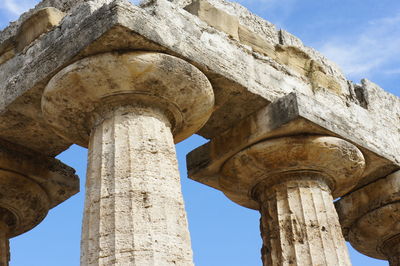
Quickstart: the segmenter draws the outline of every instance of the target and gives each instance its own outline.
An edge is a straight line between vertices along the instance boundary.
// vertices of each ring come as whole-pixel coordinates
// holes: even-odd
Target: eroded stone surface
[[[36,11],[24,20],[19,26],[17,31],[15,35],[4,41],[0,43],[0,65],[4,63],[22,51],[41,35],[51,30],[59,24],[66,14],[57,9],[52,7],[47,7]]]
[[[378,125],[372,125],[373,131],[359,127],[360,123],[348,124],[344,118],[351,114],[343,112],[338,116],[336,111],[324,105],[320,102],[301,94],[291,94],[280,99],[237,123],[234,127],[215,137],[208,143],[189,153],[187,157],[189,174],[190,178],[215,188],[221,190],[219,171],[227,159],[244,149],[263,140],[286,136],[309,134],[339,136],[356,145],[362,150],[367,162],[365,170],[356,187],[360,187],[393,172],[400,167],[396,159],[376,150],[376,145],[366,145],[365,138],[375,134],[383,134],[375,138],[386,142],[385,147],[396,147],[400,136],[396,135],[392,138],[385,138],[384,131],[380,131]],[[358,106],[359,117],[354,119],[359,120],[368,119],[369,112]],[[345,133],[352,127],[361,131],[359,135],[349,135]]]
[[[302,171],[308,171],[322,173],[326,176],[326,181],[332,191],[333,197],[337,198],[347,193],[356,185],[364,170],[365,166],[364,156],[355,146],[343,140],[334,137],[312,136],[294,136],[288,137],[265,140],[239,152],[224,162],[220,172],[219,182],[221,191],[234,201],[249,208],[259,209],[258,205],[251,196],[252,191],[257,184],[265,180],[271,185],[279,181],[274,178],[279,173]]]
[[[50,125],[61,135],[73,142],[86,147],[89,140],[89,158],[83,231],[81,261],[83,265],[192,265],[192,255],[185,211],[181,192],[179,175],[174,144],[196,132],[209,119],[214,103],[214,96],[212,88],[208,80],[198,69],[181,59],[160,53],[138,52],[107,53],[83,59],[63,69],[47,85],[42,101],[43,114]]]
[[[47,214],[47,213],[50,208],[50,201],[45,190],[44,190],[35,182],[22,175],[9,171],[0,170],[0,183],[1,191],[0,208],[7,210],[13,214],[13,219],[9,221],[8,228],[7,237],[13,237],[21,234],[31,229],[41,222]]]
[[[261,204],[260,212],[262,216],[261,221],[261,232],[264,245],[262,251],[264,266],[273,265],[351,265],[348,253],[338,220],[337,214],[332,203],[333,199],[329,187],[317,177],[312,174],[306,174],[301,176],[294,174],[289,181],[269,187],[259,187],[257,197]]]
[[[261,223],[261,228],[264,245],[262,251],[263,265],[351,265],[344,239],[342,235],[338,217],[333,204],[333,199],[343,195],[356,185],[364,170],[365,162],[363,154],[353,145],[343,140],[334,137],[314,136],[291,136],[293,137],[277,138],[259,142],[241,151],[230,158],[223,164],[219,174],[219,180],[220,190],[233,201],[244,206],[260,210],[262,216]]]
[[[4,266],[8,265],[9,257],[9,238],[15,237],[30,230],[39,224],[45,217],[49,210],[67,199],[79,191],[79,181],[74,170],[68,167],[55,159],[38,154],[23,147],[0,140],[0,265]]]
[[[62,136],[69,140],[82,146],[87,146],[88,140],[91,130],[95,125],[92,120],[96,114],[107,105],[130,103],[138,103],[163,108],[171,120],[175,141],[179,142],[191,135],[204,125],[211,114],[214,103],[213,91],[207,78],[195,67],[180,59],[160,53],[137,52],[129,53],[109,53],[87,58],[67,67],[58,73],[48,84],[42,102],[42,110],[47,122]]]
[[[179,265],[184,266],[193,265],[190,239],[181,190],[173,138],[168,119],[159,111],[146,108],[130,107],[121,107],[111,111],[102,123],[94,129],[89,146],[89,163],[87,176],[85,210],[83,229],[81,265],[136,265],[140,266]]]
[[[395,262],[398,257],[400,249],[400,228],[399,224],[400,218],[400,206],[399,202],[400,198],[400,172],[397,172],[357,190],[347,195],[335,203],[339,216],[343,230],[344,235],[354,248],[362,253],[375,258],[382,259],[393,260],[393,265],[397,265]]]
[[[239,21],[237,17],[217,8],[208,2],[200,0],[194,0],[191,4],[186,6],[185,10],[197,16],[204,21],[210,25],[228,34],[235,39],[239,39],[239,31],[238,33],[239,25]]]
[[[49,31],[59,24],[62,19],[64,18],[65,14],[57,9],[49,7],[49,8],[40,9],[35,13],[31,16],[20,26],[18,34],[16,38],[16,52],[20,52],[33,41],[42,34],[43,34]]]
[[[345,124],[360,124],[345,130],[348,135],[361,136],[366,144],[373,143],[380,152],[392,151],[394,146],[385,146],[381,138],[365,136],[357,130],[366,129],[373,123],[386,130],[385,135],[393,136],[398,124],[398,116],[392,114],[399,104],[395,96],[389,97],[395,108],[385,108],[379,97],[374,98],[375,103],[384,107],[378,112],[367,108],[368,120],[354,121],[359,115],[359,100],[336,67],[314,51],[302,45],[300,41],[283,30],[276,30],[273,25],[253,15],[241,6],[221,1],[209,1],[213,6],[239,18],[239,23],[247,39],[255,37],[262,43],[269,43],[273,46],[294,47],[308,55],[318,71],[314,75],[305,76],[268,56],[254,51],[249,45],[236,40],[229,39],[225,33],[215,30],[197,17],[175,5],[164,0],[145,2],[140,8],[124,1],[116,1],[102,7],[100,6],[108,1],[81,2],[79,8],[64,9],[57,4],[56,8],[70,13],[58,28],[45,34],[34,43],[25,54],[19,54],[1,66],[0,79],[7,81],[0,84],[0,93],[4,94],[0,103],[2,109],[17,110],[25,132],[37,131],[41,132],[40,143],[32,140],[32,136],[18,134],[20,128],[0,132],[1,137],[53,155],[58,153],[70,144],[54,137],[45,126],[41,117],[37,116],[41,92],[49,79],[63,67],[80,57],[117,50],[138,49],[161,51],[178,56],[193,63],[206,74],[213,85],[216,97],[216,108],[210,120],[198,133],[208,138],[219,134],[258,109],[293,91],[299,92],[318,100],[325,106],[334,106],[334,111],[347,114]],[[341,86],[342,94],[337,94],[337,89],[329,89],[330,79],[320,80],[320,72],[334,78]],[[7,28],[0,36],[12,36],[12,30]],[[12,120],[8,112],[4,112],[3,120]],[[33,112],[23,112],[22,103],[28,108]],[[386,94],[378,90],[377,96]],[[44,52],[41,47],[48,47]],[[26,123],[32,120],[36,123]],[[315,78],[318,82],[311,82]],[[321,65],[323,70],[319,71]]]
[[[8,226],[4,223],[2,218],[1,216],[0,218],[0,266],[8,266],[8,264],[10,259],[9,252],[9,240],[7,234],[8,230]],[[0,217],[1,215],[1,213],[0,212]]]
[[[44,189],[46,194],[49,198],[49,203],[51,208],[55,207],[75,194],[79,191],[79,178],[75,174],[75,170],[62,163],[56,159],[48,157],[26,149],[17,145],[5,142],[0,140],[0,169],[27,177]]]
[[[225,137],[221,142],[214,140],[225,134],[236,137],[237,148],[243,149],[256,142],[272,137],[306,133],[339,136],[358,146],[364,153],[368,166],[357,187],[361,187],[378,179],[399,168],[400,160],[399,150],[400,100],[372,83],[364,80],[361,85],[349,83],[337,67],[311,48],[305,47],[300,40],[283,30],[278,30],[270,23],[252,14],[239,5],[220,0],[170,0],[142,1],[139,6],[134,6],[127,1],[98,0],[94,1],[76,0],[44,0],[34,9],[26,13],[15,23],[0,33],[0,138],[22,145],[44,154],[54,156],[68,147],[74,141],[64,139],[54,134],[43,118],[40,107],[43,89],[51,78],[62,69],[79,59],[97,54],[119,51],[140,50],[161,52],[178,57],[194,65],[207,76],[213,87],[216,98],[214,111],[211,118],[198,133],[213,140],[210,145],[199,149],[207,152],[193,159],[198,170],[204,166],[205,171],[198,175],[204,182],[215,187],[219,176],[213,176],[227,157],[238,152],[222,146],[228,143]],[[37,11],[46,7],[54,7],[68,14],[60,25],[34,39],[21,51],[15,52],[15,41],[22,24]],[[267,109],[275,110],[270,104],[293,92],[304,96],[302,108],[292,108],[297,114],[284,116],[273,112],[273,117],[260,115]],[[87,144],[92,126],[81,131],[81,146]],[[198,13],[191,14],[182,8],[199,3]],[[168,118],[173,126],[176,116],[171,110]],[[239,120],[242,126],[248,126],[248,130],[235,130]],[[216,158],[218,162],[210,168],[209,161]],[[57,130],[65,138],[67,130]],[[264,123],[259,123],[263,118],[270,119]],[[78,117],[85,121],[93,119]],[[249,116],[256,111],[256,116]]]

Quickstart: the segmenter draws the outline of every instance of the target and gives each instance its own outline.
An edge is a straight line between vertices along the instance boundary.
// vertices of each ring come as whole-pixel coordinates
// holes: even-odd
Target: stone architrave
[[[184,140],[199,129],[209,119],[214,103],[213,90],[207,78],[195,67],[183,60],[165,54],[148,52],[113,52],[85,58],[65,68],[53,77],[47,86],[42,99],[42,108],[45,119],[59,135],[74,143],[89,148],[89,157],[86,188],[86,195],[82,238],[81,265],[183,265],[193,265],[191,247],[186,215],[180,185],[180,180],[174,143]]]
[[[365,255],[378,259],[388,260],[391,266],[400,266],[400,171],[397,172],[350,193],[335,203],[345,238],[349,241],[354,248]]]

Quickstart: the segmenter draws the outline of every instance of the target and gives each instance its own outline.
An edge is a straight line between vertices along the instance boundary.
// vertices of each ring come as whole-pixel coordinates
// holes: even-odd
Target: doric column
[[[391,266],[400,266],[400,171],[399,171],[384,178],[369,184],[345,196],[335,203],[345,237],[356,250],[368,256],[379,259],[388,260]]]
[[[245,205],[249,203],[239,201],[247,194],[250,200],[254,200],[261,214],[261,231],[263,240],[262,257],[264,265],[350,265],[348,253],[334,206],[333,199],[346,193],[356,184],[364,169],[364,159],[362,153],[353,145],[343,140],[334,137],[312,136],[297,136],[280,138],[268,140],[255,144],[231,157],[223,166],[219,180],[222,190],[228,197]]]
[[[74,170],[63,164],[56,159],[47,157],[17,145],[0,140],[0,266],[7,266],[10,260],[9,239],[22,234],[32,229],[36,226],[46,217],[48,210],[58,205],[79,191],[79,180],[75,174]]]
[[[9,262],[10,258],[9,246],[8,231],[8,226],[6,222],[2,220],[5,220],[5,217],[0,217],[0,266],[7,266]],[[0,216],[3,216],[5,214],[0,214]],[[0,213],[2,212],[0,209]]]
[[[9,238],[19,235],[33,228],[43,220],[50,208],[50,202],[47,193],[35,182],[22,175],[10,171],[0,170],[0,254],[0,266],[7,266],[10,259],[9,242]]]
[[[193,265],[187,221],[180,185],[180,180],[174,144],[186,138],[198,130],[207,120],[211,113],[214,102],[213,92],[209,81],[197,68],[182,60],[165,54],[144,52],[129,52],[125,53],[108,53],[83,59],[63,69],[51,80],[46,88],[42,101],[42,110],[47,121],[60,135],[77,144],[89,147],[89,156],[82,238],[81,265],[155,265]]]

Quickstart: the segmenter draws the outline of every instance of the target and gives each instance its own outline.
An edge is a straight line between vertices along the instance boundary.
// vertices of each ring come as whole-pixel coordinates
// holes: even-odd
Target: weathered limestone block
[[[181,59],[160,53],[142,52],[130,52],[120,53],[114,52],[85,58],[65,68],[52,78],[45,90],[42,101],[43,114],[48,123],[62,136],[74,143],[84,146],[89,145],[89,160],[87,176],[85,209],[82,242],[81,265],[193,265],[190,239],[181,191],[174,142],[178,142],[188,137],[199,129],[208,119],[212,111],[214,100],[212,88],[206,77],[195,67]]]
[[[189,5],[185,7],[185,10],[197,16],[203,20],[211,26],[226,33],[235,39],[239,39],[238,31],[239,29],[239,22],[238,18],[222,10],[215,7],[208,2],[203,0],[195,0]]]
[[[241,25],[239,25],[238,33],[239,37],[239,41],[243,44],[250,46],[256,52],[267,55],[267,56],[274,57],[275,49],[273,43],[267,41],[267,39],[263,38],[258,34],[252,31],[246,27]]]
[[[262,204],[260,210],[262,216],[261,221],[261,232],[264,244],[262,251],[264,265],[351,265],[338,220],[337,214],[332,203],[332,196],[329,187],[317,177],[310,173],[309,176],[302,176],[298,179],[290,180],[282,184],[278,184],[259,192],[259,200]],[[293,173],[291,177],[296,176]]]
[[[333,199],[342,196],[355,187],[362,175],[365,165],[364,156],[357,147],[343,140],[334,137],[314,136],[303,135],[263,140],[240,151],[225,161],[217,173],[219,188],[230,199],[244,206],[260,210],[262,216],[261,223],[261,228],[264,245],[262,251],[263,265],[351,265],[337,215],[333,203]],[[199,177],[199,173],[189,168],[189,175],[193,178]]]
[[[45,157],[17,146],[0,141],[0,146],[0,253],[0,266],[7,266],[10,258],[9,253],[9,246],[8,239],[24,233],[30,230],[40,223],[45,217],[49,209],[54,207],[67,199],[79,191],[79,181],[73,170],[54,159]]]
[[[253,15],[243,7],[224,1],[208,0],[213,6],[239,18],[239,24],[274,47],[278,44],[284,47],[295,46],[306,52],[315,63],[316,69],[324,68],[309,76],[303,76],[286,66],[261,53],[255,53],[252,48],[210,27],[188,12],[165,0],[152,1],[142,6],[135,6],[123,0],[101,6],[108,1],[80,2],[79,8],[63,9],[57,0],[54,5],[64,12],[70,13],[56,29],[45,34],[31,45],[25,54],[18,54],[0,66],[0,99],[0,137],[46,154],[54,156],[72,144],[51,133],[40,114],[40,100],[43,89],[52,76],[66,66],[80,58],[96,54],[119,50],[142,50],[162,52],[182,58],[198,67],[208,78],[213,86],[216,99],[215,109],[210,119],[198,133],[207,138],[213,138],[233,126],[240,120],[282,97],[292,92],[303,94],[320,102],[322,106],[330,107],[332,111],[326,118],[345,116],[346,127],[341,128],[348,135],[356,136],[368,146],[374,146],[376,151],[396,157],[396,145],[386,145],[392,140],[396,140],[399,122],[398,113],[399,100],[394,96],[389,97],[380,89],[370,102],[370,106],[377,105],[383,106],[379,112],[361,106],[358,96],[354,93],[341,72],[332,64],[314,51],[303,46],[299,40],[282,30],[276,30],[272,24]],[[0,35],[0,43],[15,33],[13,26],[4,30]],[[336,85],[328,79],[319,79],[319,77],[332,77],[340,84],[342,93],[337,93]],[[373,125],[381,130],[371,130],[368,135],[363,134]],[[382,104],[381,98],[389,99],[392,105]],[[52,1],[45,1],[46,5]]]
[[[10,265],[8,264],[10,259],[9,242],[8,233],[8,225],[3,221],[3,217],[1,217],[0,224],[0,266],[6,266]],[[2,216],[5,214],[0,214]]]
[[[62,11],[63,12],[69,13],[74,12],[74,8],[75,10],[80,4],[92,2],[90,3],[96,5],[100,6],[108,3],[112,1],[110,0],[44,0],[37,4],[36,8],[34,9],[39,9],[49,7],[53,7],[58,9]]]
[[[392,266],[399,266],[400,248],[400,172],[397,172],[350,193],[335,203],[343,230],[344,235],[354,248],[366,255],[375,258],[388,260]]]
[[[241,5],[235,2],[220,0],[167,0],[170,2],[179,7],[184,8],[192,4],[197,1],[207,2],[203,5],[211,5],[213,8],[218,9],[218,12],[223,12],[231,15],[235,17],[239,20],[239,26],[243,26],[253,32],[257,35],[271,43],[279,43],[279,34],[277,31],[275,26],[270,22],[252,13],[247,9]]]
[[[161,112],[155,109],[132,107],[121,107],[113,110],[102,124],[94,129],[89,146],[90,151],[89,158],[91,163],[88,167],[88,182],[85,213],[86,218],[83,226],[82,253],[82,265],[193,265],[188,228],[180,187],[180,183],[173,138],[167,117]]]
[[[239,122],[236,126],[215,137],[208,143],[191,152],[188,156],[189,177],[195,180],[220,190],[233,201],[243,206],[255,209],[261,209],[263,214],[266,218],[262,221],[265,234],[264,261],[267,263],[280,258],[289,261],[297,254],[307,254],[303,252],[296,253],[291,248],[286,248],[289,244],[280,247],[274,239],[270,239],[268,235],[276,235],[279,230],[271,232],[273,226],[282,225],[287,217],[285,213],[297,213],[300,217],[302,212],[308,208],[296,209],[294,203],[300,204],[298,193],[302,190],[301,198],[306,206],[313,203],[318,194],[331,204],[326,211],[317,211],[321,215],[329,215],[329,224],[322,225],[332,236],[340,241],[330,239],[324,246],[328,255],[332,256],[329,260],[340,265],[334,258],[342,258],[345,250],[337,216],[333,211],[332,199],[339,197],[391,173],[399,168],[398,160],[380,150],[376,150],[377,145],[365,145],[365,139],[370,132],[379,131],[378,124],[371,128],[362,129],[363,133],[359,135],[350,134],[349,129],[356,125],[348,125],[345,111],[338,111],[334,105],[328,107],[316,100],[301,94],[291,94],[271,104]],[[333,188],[332,183],[328,182],[321,186],[320,181],[306,182],[298,178],[290,182],[285,180],[284,170],[272,170],[283,164],[282,168],[299,167],[304,164],[302,177],[308,180],[311,174],[307,172],[319,165],[327,177],[337,177],[341,175],[334,172],[356,161],[351,157],[358,152],[346,152],[335,157],[342,159],[326,158],[324,154],[333,154],[336,149],[329,149],[313,153],[308,152],[290,143],[288,150],[277,144],[275,148],[262,143],[274,142],[286,136],[302,136],[304,135],[322,135],[339,136],[347,141],[348,147],[355,147],[354,144],[361,150],[365,159],[365,168],[348,168],[348,174],[354,174],[353,178],[346,179],[351,183],[338,185],[339,191]],[[258,192],[256,198],[251,189],[268,175],[275,176],[282,182],[278,184],[271,182],[263,186],[264,196]],[[320,232],[313,227],[314,221],[309,224],[305,223],[303,232],[309,231],[312,236]],[[357,112],[359,120],[365,120],[370,113],[360,106]],[[387,138],[388,150],[391,145],[398,147],[398,134],[392,138]],[[313,165],[306,164],[299,157],[295,160],[289,160],[297,154],[305,156]],[[318,249],[318,244],[311,244],[311,250],[315,249],[313,254],[326,254]],[[325,191],[327,186],[332,190],[332,195]],[[290,171],[287,176],[296,175],[295,171]],[[318,221],[322,222],[324,217],[317,215]],[[374,87],[369,85],[369,90],[375,92]],[[287,212],[277,212],[278,207]],[[304,256],[304,266],[309,263]],[[387,98],[388,104],[392,104],[391,98]],[[307,215],[314,216],[312,212],[308,210]],[[302,219],[296,217],[296,225]],[[274,195],[281,200],[268,197]],[[303,243],[313,242],[311,238]],[[302,188],[297,191],[295,184]],[[289,242],[293,245],[293,239],[289,238]],[[305,221],[312,221],[317,218],[312,218]],[[290,211],[287,211],[288,206],[292,206]],[[247,154],[254,150],[252,156]],[[338,250],[338,254],[330,250]],[[279,257],[280,252],[285,255]],[[393,110],[397,108],[394,103]],[[299,241],[299,246],[304,245]],[[228,175],[225,171],[230,171]],[[314,192],[319,189],[318,193]]]
[[[55,8],[50,7],[48,8],[40,9],[31,16],[20,26],[18,34],[16,38],[16,52],[20,52],[27,46],[33,42],[36,38],[45,33],[51,30],[58,25],[66,14]]]
[[[42,116],[41,103],[43,91],[51,78],[62,69],[83,58],[115,51],[145,50],[173,55],[193,64],[203,72],[213,86],[215,97],[214,113],[198,134],[212,139],[211,143],[200,149],[207,153],[196,162],[198,168],[203,167],[198,176],[206,183],[218,188],[216,173],[227,158],[255,143],[269,138],[305,134],[314,134],[338,136],[352,143],[362,150],[367,162],[366,169],[358,184],[357,188],[383,177],[400,168],[399,142],[400,100],[372,83],[364,80],[362,85],[351,84],[334,64],[312,49],[304,46],[300,40],[283,30],[278,30],[270,23],[254,15],[239,5],[220,0],[207,0],[207,9],[219,14],[223,14],[228,30],[238,34],[236,39],[205,23],[183,9],[194,1],[188,0],[168,0],[145,1],[137,7],[127,1],[97,0],[45,0],[0,33],[0,127],[0,138],[29,148],[45,155],[55,156],[76,140],[64,133],[83,123],[68,124],[67,130],[63,126],[55,130],[65,138],[55,135]],[[58,26],[43,34],[19,53],[14,52],[15,39],[23,22],[40,9],[46,7],[54,7],[67,14]],[[87,126],[79,128],[79,143],[87,146],[93,127]],[[291,93],[297,96],[295,101],[280,101],[282,97],[293,100]],[[248,126],[246,130],[238,129],[237,124]],[[95,110],[89,108],[85,114],[93,114]],[[170,105],[157,108],[172,110]],[[174,128],[170,117],[179,117],[171,113],[168,118]],[[214,17],[210,23],[221,23]],[[257,204],[247,198],[249,205]],[[76,120],[87,121],[82,116]],[[79,111],[82,106],[74,106]],[[234,141],[227,136],[235,137]]]
[[[377,144],[366,145],[366,138],[370,132],[379,132],[379,125],[375,125],[371,128],[360,128],[363,121],[370,119],[366,110],[360,107],[358,113],[360,121],[353,124],[346,118],[349,114],[336,109],[334,105],[328,107],[320,102],[301,94],[289,94],[237,123],[236,126],[215,137],[208,143],[191,152],[188,156],[188,162],[189,176],[195,180],[217,189],[221,189],[219,181],[219,172],[225,161],[242,150],[263,140],[285,136],[301,135],[302,134],[339,136],[349,142],[356,144],[362,151],[368,163],[356,187],[361,187],[381,177],[385,176],[400,168],[396,158],[380,150],[376,150]],[[257,208],[257,204],[246,196],[240,197],[236,194],[235,201],[250,208]],[[398,147],[399,135],[392,138],[386,138],[386,147]],[[353,134],[351,128],[360,126],[357,130],[360,134]]]
[[[58,25],[66,14],[57,9],[52,7],[47,8],[39,9],[25,20],[23,22],[18,28],[16,35],[0,44],[0,65],[4,63],[22,51],[41,35],[51,30]]]
[[[0,45],[0,65],[7,61],[16,55],[15,54],[14,46],[13,42],[9,40],[4,42]]]
[[[290,45],[286,45],[283,40],[272,42],[266,38],[245,26],[240,24],[239,19],[239,15],[235,16],[227,13],[226,8],[222,7],[218,8],[212,1],[202,0],[195,0],[185,7],[186,10],[195,15],[213,27],[226,33],[242,43],[251,47],[256,52],[261,53],[286,66],[291,70],[300,75],[308,79],[313,89],[316,90],[324,88],[333,92],[339,95],[348,94],[348,87],[343,88],[338,79],[332,75],[328,75],[328,71],[324,65],[318,62],[315,56],[316,52],[311,52],[303,46],[301,42],[291,42]]]

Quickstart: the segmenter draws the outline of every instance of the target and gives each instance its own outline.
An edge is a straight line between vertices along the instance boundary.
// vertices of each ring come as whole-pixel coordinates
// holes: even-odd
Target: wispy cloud
[[[10,16],[18,16],[32,7],[39,1],[35,0],[0,0],[0,9],[10,14]]]
[[[284,27],[285,22],[291,15],[294,9],[295,5],[298,0],[235,0],[235,1],[249,8],[253,12],[266,18],[267,20],[274,21],[275,24],[280,27]]]
[[[393,69],[386,70],[385,69],[384,74],[389,75],[400,75],[400,68],[395,68]]]
[[[329,39],[318,48],[322,53],[340,65],[344,71],[351,78],[357,79],[363,76],[369,75],[386,74],[395,74],[400,73],[399,67],[400,63],[400,14],[396,16],[383,18],[371,21],[357,34],[350,36],[337,36]]]

